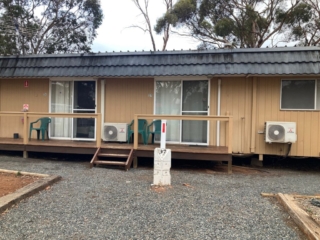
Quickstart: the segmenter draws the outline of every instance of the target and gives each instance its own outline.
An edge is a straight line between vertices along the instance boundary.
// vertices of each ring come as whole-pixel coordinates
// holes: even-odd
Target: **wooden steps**
[[[128,154],[123,154],[109,153],[101,153],[100,152],[99,157],[107,157],[122,158],[127,158],[128,156]]]
[[[109,165],[115,165],[124,166],[126,162],[116,161],[105,161],[98,160],[94,161],[94,164],[100,164],[104,165],[102,164]]]
[[[119,166],[123,167],[127,171],[131,166],[133,160],[134,154],[134,150],[132,149],[125,149],[121,150],[113,149],[104,149],[98,148],[93,157],[90,163],[91,168],[96,165],[106,165]]]

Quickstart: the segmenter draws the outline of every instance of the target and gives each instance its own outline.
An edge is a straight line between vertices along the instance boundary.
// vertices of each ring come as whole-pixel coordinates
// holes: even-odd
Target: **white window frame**
[[[75,112],[74,111],[74,82],[79,81],[94,81],[95,83],[95,115],[97,112],[97,91],[98,83],[97,79],[89,78],[50,78],[49,81],[49,113],[51,113],[51,86],[52,86],[51,82],[60,81],[65,81],[72,82],[72,92],[73,90],[72,99],[72,111],[71,113]],[[72,132],[71,137],[51,137],[50,128],[49,129],[49,134],[50,138],[60,140],[67,140],[92,141],[96,141],[96,136],[97,120],[95,117],[95,125],[94,134],[94,138],[74,138],[73,136],[73,132],[74,122],[72,117],[71,120],[71,126]]]
[[[280,88],[280,107],[279,105],[280,110],[289,111],[320,111],[320,105],[318,110],[317,108],[317,98],[318,96],[317,91],[319,79],[281,79]],[[315,82],[315,87],[314,92],[315,90],[314,105],[314,109],[303,109],[281,108],[282,104],[282,85],[283,81],[309,81],[311,80]]]
[[[183,81],[208,81],[208,103],[207,116],[211,115],[210,114],[210,110],[211,84],[211,78],[207,77],[178,77],[174,76],[172,77],[158,77],[154,78],[154,103],[153,114],[156,114],[156,82],[159,81],[179,81],[181,82],[181,86],[183,89]],[[180,120],[180,132],[179,141],[167,141],[168,143],[186,145],[195,145],[208,146],[210,141],[209,136],[210,138],[210,121],[207,121],[207,142],[205,143],[184,142],[182,142],[182,120]],[[182,102],[181,100],[180,102],[180,106],[181,116],[183,112],[182,109]],[[182,101],[182,98],[183,92],[181,88],[181,99]],[[193,112],[191,111],[183,111],[186,112]],[[200,111],[195,111],[198,112],[202,112]],[[154,141],[157,142],[159,141]]]

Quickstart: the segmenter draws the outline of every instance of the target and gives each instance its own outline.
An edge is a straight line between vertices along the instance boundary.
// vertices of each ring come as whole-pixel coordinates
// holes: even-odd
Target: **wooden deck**
[[[45,141],[37,140],[31,140],[26,144],[23,143],[23,139],[18,139],[0,138],[0,150],[16,151],[39,152],[65,153],[76,154],[94,154],[96,147],[96,142],[88,142],[64,140],[43,140]]]
[[[31,140],[26,144],[23,143],[23,139],[18,139],[0,138],[0,150],[15,151],[23,151],[24,153],[31,152],[47,152],[56,153],[79,154],[95,154],[97,147],[96,142],[77,141],[65,140]],[[167,148],[172,150],[172,159],[195,160],[220,161],[227,161],[231,172],[232,155],[228,153],[228,147],[206,146],[176,145],[167,144]],[[133,144],[121,143],[111,143],[101,142],[101,149],[119,154],[123,151],[127,151],[133,148]],[[135,157],[143,157],[154,158],[154,149],[161,146],[158,144],[149,144],[147,145],[139,144],[137,149],[134,154]]]
[[[172,151],[172,158],[190,160],[216,160],[220,159],[220,161],[228,161],[229,157],[228,151],[227,147],[207,146],[197,146],[183,145],[167,144],[166,147]],[[136,153],[136,157],[154,157],[154,149],[161,146],[158,144],[149,144],[147,145],[139,144]],[[114,143],[103,143],[100,148],[111,149],[131,149],[133,144],[120,143],[122,144]]]

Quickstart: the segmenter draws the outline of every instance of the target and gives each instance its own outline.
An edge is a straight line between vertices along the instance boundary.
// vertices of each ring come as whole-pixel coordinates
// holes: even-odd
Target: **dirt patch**
[[[27,185],[36,181],[42,177],[23,175],[22,175],[18,173],[17,174],[9,173],[1,173],[0,171],[0,197],[12,193],[21,188]]]
[[[232,173],[237,174],[246,174],[250,175],[253,174],[257,174],[262,175],[260,174],[265,174],[269,173],[268,171],[261,169],[257,168],[249,167],[240,166],[232,165]],[[214,171],[225,172],[223,173],[227,172],[227,166],[226,164],[222,164],[220,165],[216,165],[213,170]]]
[[[151,190],[157,193],[162,193],[166,191],[168,190],[166,189],[170,189],[173,187],[171,186],[161,186],[153,185],[152,187],[151,185]]]
[[[313,219],[317,222],[320,227],[320,207],[315,206],[311,203],[312,197],[304,197],[306,198],[299,197],[295,197],[295,203],[302,209]],[[318,198],[316,200],[320,201],[320,196],[318,195],[317,194]]]
[[[232,168],[232,174],[237,174],[254,175],[258,175],[262,176],[266,174],[270,174],[269,172],[263,169],[248,167],[241,166],[237,166],[233,165]],[[199,172],[209,174],[228,174],[228,166],[225,164],[217,164],[210,168],[211,169],[207,168],[200,169],[202,168],[188,169],[179,169],[180,170],[184,170],[193,171],[197,173]],[[176,170],[178,170],[177,169],[173,169]]]

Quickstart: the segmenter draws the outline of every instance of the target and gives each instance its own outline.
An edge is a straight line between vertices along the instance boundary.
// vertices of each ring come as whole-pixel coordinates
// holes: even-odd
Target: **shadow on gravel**
[[[39,159],[55,161],[60,161],[75,162],[79,162],[83,163],[87,162],[89,164],[92,158],[92,155],[80,154],[72,154],[52,153],[48,153],[32,152],[28,152],[28,158],[31,159]],[[22,152],[20,151],[0,151],[0,156],[20,157],[22,158]]]
[[[233,173],[242,172],[246,173],[247,172],[239,169],[246,168],[249,170],[261,172],[266,172],[270,169],[285,170],[320,172],[320,158],[295,158],[291,157],[285,158],[278,156],[270,156],[264,155],[263,167],[251,167],[251,157],[247,158],[233,157]],[[217,172],[225,172],[225,165],[220,162],[208,161],[198,161],[174,159],[172,161],[172,170],[204,171],[208,173]],[[77,154],[48,153],[29,152],[29,159],[35,159],[55,161],[76,162],[86,164],[90,162],[93,155]],[[153,158],[139,158],[138,165],[139,168],[153,168]],[[22,151],[0,151],[0,156],[17,157],[22,157]]]
[[[172,159],[172,165],[171,170],[178,171],[185,171],[197,173],[215,174],[219,173],[223,174],[227,174],[227,165],[221,162],[213,161],[186,160],[176,159]],[[246,166],[240,162],[238,162],[237,165],[233,165],[233,175],[238,173],[243,174],[262,174],[269,173],[262,168],[261,169],[252,167],[250,165]],[[153,169],[153,158],[145,158],[143,159],[139,159],[139,167],[143,167]]]
[[[318,158],[296,158],[290,157],[285,159],[273,156],[269,156],[265,158],[264,163],[264,167],[278,169],[282,169],[299,171],[318,172],[320,171],[320,159]]]
[[[269,156],[265,155],[264,158],[263,163],[263,167],[256,167],[259,169],[266,169],[289,170],[300,171],[319,172],[320,170],[320,158],[305,158],[295,157],[297,158],[291,157],[285,158],[278,156]],[[252,158],[233,158],[233,165],[238,166],[243,166],[250,167],[251,159]]]

